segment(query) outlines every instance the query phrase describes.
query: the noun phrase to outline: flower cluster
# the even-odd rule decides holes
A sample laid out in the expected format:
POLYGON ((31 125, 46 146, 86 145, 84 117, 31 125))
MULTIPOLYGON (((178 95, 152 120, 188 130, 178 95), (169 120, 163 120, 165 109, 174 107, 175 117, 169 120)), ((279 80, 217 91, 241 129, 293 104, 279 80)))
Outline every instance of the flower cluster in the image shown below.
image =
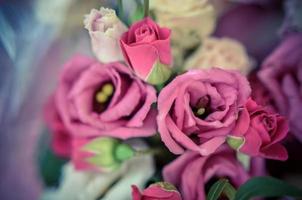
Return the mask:
POLYGON ((45 119, 53 133, 52 146, 56 154, 70 159, 69 168, 73 167, 83 173, 95 173, 101 177, 99 181, 105 180, 111 183, 119 179, 123 173, 129 173, 124 168, 136 158, 148 156, 151 168, 155 168, 153 161, 158 162, 157 154, 168 159, 160 162, 163 169, 163 182, 152 183, 146 190, 140 190, 136 185, 143 187, 145 179, 133 180, 132 193, 133 200, 153 199, 190 200, 202 200, 206 198, 209 186, 215 179, 226 177, 234 187, 238 187, 253 176, 265 174, 264 159, 287 160, 288 154, 282 142, 286 137, 289 130, 288 120, 277 112, 278 110, 289 118, 292 129, 297 135, 302 125, 296 121, 301 114, 300 109, 301 54, 297 54, 290 43, 296 44, 295 48, 301 48, 301 35, 289 39, 266 60, 259 73, 259 78, 275 98, 277 109, 271 109, 259 101, 256 90, 245 75, 251 71, 253 63, 244 46, 234 39, 209 37, 215 26, 214 6, 206 1, 191 1, 183 6, 183 1, 165 1, 152 4, 151 8, 159 23, 158 24, 149 16, 133 23, 128 27, 117 17, 114 10, 106 8, 94 9, 85 18, 85 27, 88 31, 91 39, 92 49, 97 59, 82 55, 75 55, 64 65, 57 88, 49 100, 45 110, 45 119), (184 61, 181 67, 175 65, 173 61, 174 46, 184 50, 198 46, 195 52, 184 61), (203 26, 196 26, 197 21, 203 17, 203 26), (142 142, 145 148, 137 148, 136 141, 142 142), (168 160, 174 155, 180 155, 174 161, 168 160), (149 152, 155 152, 154 158, 149 152), (164 145, 159 140, 159 136, 164 145))

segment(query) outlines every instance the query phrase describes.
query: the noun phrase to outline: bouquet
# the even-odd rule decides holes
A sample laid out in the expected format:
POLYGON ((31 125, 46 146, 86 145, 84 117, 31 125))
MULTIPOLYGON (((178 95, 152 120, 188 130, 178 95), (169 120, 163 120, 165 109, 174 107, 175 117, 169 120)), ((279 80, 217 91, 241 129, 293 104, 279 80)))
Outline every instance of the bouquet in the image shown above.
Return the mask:
POLYGON ((232 38, 213 36, 216 20, 223 11, 218 9, 217 4, 208 1, 192 0, 188 1, 156 0, 150 1, 146 0, 142 3, 138 0, 135 14, 129 17, 123 8, 123 1, 118 1, 117 10, 109 8, 92 9, 90 13, 85 16, 84 25, 91 40, 91 47, 95 57, 77 54, 68 60, 63 67, 57 87, 46 103, 44 114, 49 133, 43 135, 40 148, 44 150, 40 158, 40 171, 46 187, 41 199, 72 200, 78 199, 93 200, 99 199, 110 200, 179 200, 250 199, 254 197, 302 196, 302 190, 269 175, 266 169, 266 160, 277 160, 281 162, 288 159, 288 152, 284 145, 291 136, 301 141, 301 125, 298 121, 301 117, 301 52, 302 38, 301 34, 288 34, 277 49, 257 68, 258 63, 246 50, 244 45, 232 38), (46 137, 51 139, 51 151, 48 145, 46 137))

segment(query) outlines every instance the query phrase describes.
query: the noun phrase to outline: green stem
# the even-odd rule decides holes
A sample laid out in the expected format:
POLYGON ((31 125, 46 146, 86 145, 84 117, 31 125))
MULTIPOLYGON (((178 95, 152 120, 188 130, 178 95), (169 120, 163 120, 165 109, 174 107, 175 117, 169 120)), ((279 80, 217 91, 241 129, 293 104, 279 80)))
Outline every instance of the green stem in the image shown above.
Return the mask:
POLYGON ((123 14, 124 16, 123 9, 123 1, 122 0, 118 0, 118 15, 120 19, 123 19, 123 14))
POLYGON ((149 15, 149 0, 144 0, 144 17, 148 17, 149 15))
POLYGON ((152 155, 160 153, 162 151, 159 149, 146 149, 144 150, 139 150, 135 151, 135 156, 139 156, 148 155, 154 154, 152 155))

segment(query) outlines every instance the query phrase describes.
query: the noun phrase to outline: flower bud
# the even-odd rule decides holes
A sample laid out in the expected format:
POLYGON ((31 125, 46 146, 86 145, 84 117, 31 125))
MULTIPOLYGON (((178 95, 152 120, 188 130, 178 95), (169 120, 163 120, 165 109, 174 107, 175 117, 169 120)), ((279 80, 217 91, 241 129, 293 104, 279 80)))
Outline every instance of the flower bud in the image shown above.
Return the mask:
POLYGON ((73 161, 77 169, 94 169, 104 171, 111 171, 115 170, 120 167, 123 162, 133 157, 134 155, 134 151, 132 147, 126 144, 122 143, 118 140, 114 138, 106 137, 98 137, 98 138, 91 140, 84 139, 80 142, 78 139, 74 141, 73 161))
POLYGON ((100 10, 92 9, 90 14, 86 15, 84 21, 85 27, 89 32, 90 38, 91 36, 91 41, 92 49, 94 53, 98 60, 105 63, 110 62, 123 60, 123 58, 119 44, 119 39, 122 33, 127 32, 127 27, 123 24, 117 16, 114 10, 102 7, 100 10))

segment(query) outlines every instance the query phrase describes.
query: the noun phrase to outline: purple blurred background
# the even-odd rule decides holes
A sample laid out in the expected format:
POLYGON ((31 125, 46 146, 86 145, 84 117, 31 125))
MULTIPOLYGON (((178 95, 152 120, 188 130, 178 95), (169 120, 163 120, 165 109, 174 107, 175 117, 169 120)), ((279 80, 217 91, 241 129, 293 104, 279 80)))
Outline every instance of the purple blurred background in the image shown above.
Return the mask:
MULTIPOLYGON (((98 8, 102 5, 110 4, 114 6, 114 1, 88 0, 9 0, 10 1, 0 0, 0 126, 0 199, 38 199, 42 188, 42 183, 39 177, 36 161, 37 139, 44 127, 42 113, 42 107, 46 99, 55 86, 62 63, 75 53, 91 54, 88 34, 84 29, 82 23, 84 14, 89 12, 93 8, 98 8)), ((295 24, 294 28, 289 25, 291 20, 290 13, 284 13, 285 2, 278 0, 255 1, 251 0, 233 0, 231 8, 219 18, 215 35, 219 37, 225 36, 235 38, 242 42, 247 48, 249 54, 253 56, 259 65, 262 60, 278 43, 282 34, 286 32, 283 28, 298 30, 300 25, 295 24)), ((125 6, 127 10, 131 10, 133 2, 129 0, 125 6)), ((290 10, 292 4, 287 3, 290 10)))

